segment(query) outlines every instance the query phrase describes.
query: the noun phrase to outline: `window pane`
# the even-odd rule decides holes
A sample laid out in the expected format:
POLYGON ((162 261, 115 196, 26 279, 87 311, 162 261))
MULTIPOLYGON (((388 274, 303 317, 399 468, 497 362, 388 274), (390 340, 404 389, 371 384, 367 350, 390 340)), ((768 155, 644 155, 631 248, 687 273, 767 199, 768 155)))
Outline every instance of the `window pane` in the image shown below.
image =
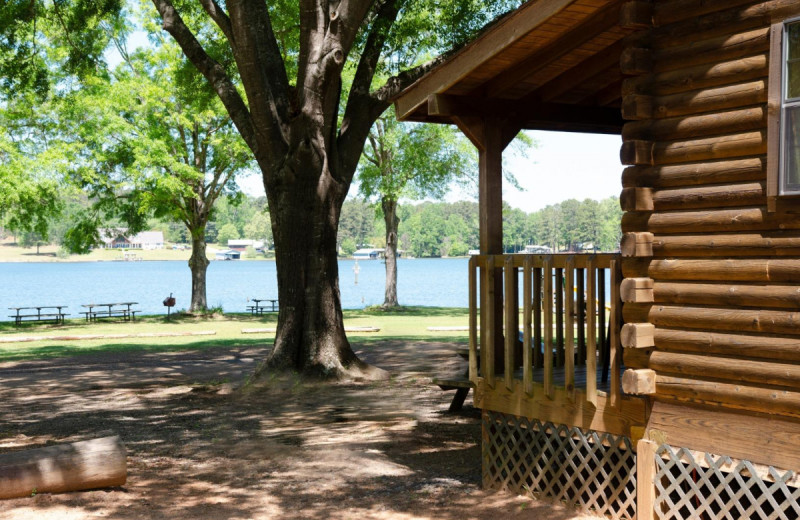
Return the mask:
POLYGON ((787 85, 787 99, 792 99, 800 97, 800 61, 796 61, 787 63, 788 74, 787 85))
POLYGON ((785 125, 784 129, 785 133, 784 147, 784 168, 783 191, 800 191, 800 106, 790 107, 785 109, 785 125))
POLYGON ((792 60, 800 58, 800 23, 794 23, 787 26, 787 42, 788 54, 787 59, 792 60))

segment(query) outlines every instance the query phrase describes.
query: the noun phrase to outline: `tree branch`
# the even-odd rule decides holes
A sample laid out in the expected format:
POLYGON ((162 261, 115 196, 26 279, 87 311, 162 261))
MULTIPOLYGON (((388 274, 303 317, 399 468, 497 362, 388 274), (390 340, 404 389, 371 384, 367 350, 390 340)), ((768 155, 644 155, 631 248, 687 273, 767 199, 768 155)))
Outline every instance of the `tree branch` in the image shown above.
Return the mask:
POLYGON ((200 3, 206 12, 221 30, 232 47, 234 46, 234 41, 232 28, 230 19, 218 3, 214 0, 200 0, 200 3))
POLYGON ((164 30, 170 33, 179 45, 187 57, 211 84, 227 111, 242 137, 257 158, 262 158, 264 151, 260 149, 251 115, 246 105, 222 66, 208 55, 194 35, 185 24, 170 0, 152 0, 162 18, 164 30))

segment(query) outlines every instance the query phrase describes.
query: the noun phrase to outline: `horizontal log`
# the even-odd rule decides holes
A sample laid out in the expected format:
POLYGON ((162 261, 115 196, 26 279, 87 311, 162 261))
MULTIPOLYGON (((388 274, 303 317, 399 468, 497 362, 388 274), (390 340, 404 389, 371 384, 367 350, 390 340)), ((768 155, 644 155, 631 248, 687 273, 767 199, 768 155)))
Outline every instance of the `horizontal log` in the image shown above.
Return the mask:
MULTIPOLYGON (((766 205, 766 182, 752 182, 750 183, 707 186, 659 190, 652 195, 652 209, 656 211, 677 210, 682 209, 687 210, 692 209, 715 208, 737 206, 757 206, 766 205)), ((645 188, 634 188, 640 190, 645 188)))
POLYGON ((647 275, 657 281, 667 280, 727 281, 732 282, 739 281, 755 283, 800 283, 800 262, 794 259, 735 259, 713 260, 691 259, 679 259, 675 260, 653 260, 647 263, 647 275))
POLYGON ((680 45, 663 49, 651 50, 652 72, 663 72, 671 70, 683 69, 697 65, 727 61, 763 53, 769 50, 769 30, 765 27, 758 28, 738 33, 727 32, 720 36, 713 36, 701 40, 703 36, 688 38, 680 45))
POLYGON ((623 126, 622 135, 623 140, 641 139, 646 140, 665 140, 684 139, 734 133, 740 133, 763 128, 767 126, 767 110, 765 105, 708 114, 681 116, 662 119, 636 121, 627 123, 623 126))
POLYGON ((623 188, 620 197, 620 206, 623 211, 653 211, 653 190, 650 188, 640 188, 623 188))
POLYGON ((634 95, 626 97, 623 102, 623 111, 629 102, 634 108, 628 109, 651 118, 670 118, 733 109, 766 103, 767 99, 767 81, 760 79, 755 81, 693 91, 665 96, 648 96, 634 95))
POLYGON ((652 27, 653 23, 652 17, 653 11, 653 7, 651 3, 647 1, 636 0, 627 2, 621 7, 619 26, 623 28, 632 29, 642 29, 652 27))
POLYGON ((665 233, 684 233, 688 231, 696 233, 712 232, 716 233, 783 230, 800 228, 800 219, 794 218, 790 215, 781 215, 767 212, 765 207, 759 208, 746 207, 742 208, 696 211, 641 213, 624 213, 622 221, 622 232, 633 232, 648 231, 656 234, 665 233))
POLYGON ((739 357, 763 359, 774 361, 800 362, 800 338, 789 336, 775 336, 732 334, 716 332, 666 329, 660 328, 654 331, 654 346, 660 350, 739 357))
POLYGON ((734 60, 701 65, 658 73, 623 80, 622 92, 623 96, 634 94, 661 96, 696 90, 703 88, 715 87, 739 83, 768 76, 768 54, 764 53, 734 60))
POLYGON ((127 474, 125 448, 119 437, 114 436, 67 444, 56 445, 33 449, 0 454, 0 499, 30 496, 33 493, 56 493, 125 485, 127 474))
POLYGON ((655 334, 655 325, 648 323, 626 323, 621 330, 621 343, 624 348, 631 349, 638 349, 649 348, 655 346, 654 340, 655 334))
POLYGON ((796 11, 796 0, 769 0, 752 5, 712 12, 703 16, 689 17, 682 22, 665 25, 652 31, 648 38, 660 49, 685 45, 688 39, 693 39, 698 41, 728 34, 734 34, 750 30, 769 26, 774 18, 789 9, 796 11))
POLYGON ((649 268, 652 258, 622 257, 621 262, 623 277, 627 278, 642 277, 649 277, 649 268))
POLYGON ((740 158, 748 156, 765 154, 767 149, 767 140, 766 131, 735 134, 715 137, 667 142, 658 142, 654 145, 651 164, 655 165, 681 163, 722 159, 740 158))
POLYGON ((627 278, 622 281, 620 288, 620 297, 623 302, 646 303, 653 302, 654 294, 653 292, 654 282, 651 278, 627 278))
POLYGON ((673 0, 656 3, 653 8, 653 17, 654 23, 658 26, 663 26, 736 7, 754 3, 754 0, 673 0))
MULTIPOLYGON (((800 256, 800 234, 796 231, 789 231, 785 233, 764 234, 760 233, 739 233, 723 235, 715 235, 709 234, 685 236, 660 236, 651 242, 651 256, 681 257, 726 256, 800 256)), ((625 256, 625 250, 621 247, 623 256, 625 256)), ((644 253, 636 256, 649 256, 644 253)))
POLYGON ((649 368, 661 374, 668 373, 687 377, 708 378, 734 383, 753 383, 763 385, 779 386, 794 390, 800 389, 800 365, 785 363, 739 359, 734 358, 658 351, 654 351, 647 359, 647 366, 635 368, 649 368))
POLYGON ((652 296, 656 303, 699 305, 734 307, 750 307, 784 309, 800 309, 800 287, 793 285, 742 285, 720 284, 656 282, 652 284, 652 296))
POLYGON ((627 47, 621 52, 619 61, 621 72, 625 75, 640 75, 652 73, 653 68, 652 53, 651 49, 636 47, 627 47))
POLYGON ((625 393, 631 395, 648 395, 656 393, 656 374, 653 370, 647 369, 628 369, 623 373, 622 380, 622 388, 625 393))
POLYGON ((661 188, 704 185, 709 184, 729 184, 738 182, 759 181, 764 180, 766 176, 766 157, 753 157, 751 158, 701 163, 654 166, 635 166, 627 168, 623 171, 622 180, 623 187, 648 187, 661 188))
POLYGON ((663 396, 674 398, 689 402, 722 405, 732 408, 748 410, 763 413, 800 417, 800 392, 708 381, 697 379, 684 378, 658 374, 656 378, 657 399, 663 396))
POLYGON ((622 237, 620 244, 620 252, 623 257, 653 257, 653 248, 654 234, 647 232, 640 232, 638 233, 625 233, 622 237))
POLYGON ((800 334, 800 312, 790 312, 786 311, 718 308, 659 305, 646 305, 627 303, 623 305, 623 315, 626 322, 649 322, 654 324, 656 328, 665 328, 775 334, 800 334))

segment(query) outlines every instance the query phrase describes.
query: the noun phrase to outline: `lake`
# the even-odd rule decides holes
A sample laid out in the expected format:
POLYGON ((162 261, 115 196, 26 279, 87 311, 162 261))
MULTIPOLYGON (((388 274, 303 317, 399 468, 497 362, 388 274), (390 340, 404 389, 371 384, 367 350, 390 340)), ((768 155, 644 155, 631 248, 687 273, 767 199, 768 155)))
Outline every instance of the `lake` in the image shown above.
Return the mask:
MULTIPOLYGON (((70 317, 79 317, 80 304, 131 301, 136 301, 144 314, 157 314, 166 312, 162 302, 171 292, 177 300, 176 309, 186 309, 190 301, 191 285, 190 270, 185 262, 171 261, 143 261, 135 262, 0 263, 0 308, 40 305, 67 305, 70 317)), ((468 260, 464 258, 449 259, 398 259, 398 297, 401 305, 455 307, 466 307, 468 303, 468 260)), ((276 264, 271 261, 212 261, 208 268, 207 295, 209 307, 221 306, 226 312, 244 312, 250 298, 277 298, 276 264)), ((342 307, 350 309, 382 304, 384 299, 385 265, 379 260, 359 260, 358 284, 355 284, 355 260, 339 260, 342 307)))

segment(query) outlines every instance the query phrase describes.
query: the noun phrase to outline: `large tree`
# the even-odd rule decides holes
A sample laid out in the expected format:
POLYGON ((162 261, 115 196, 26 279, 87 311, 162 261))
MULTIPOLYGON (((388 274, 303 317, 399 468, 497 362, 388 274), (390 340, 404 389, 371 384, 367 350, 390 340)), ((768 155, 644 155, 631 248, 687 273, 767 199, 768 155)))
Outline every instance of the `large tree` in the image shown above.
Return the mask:
POLYGON ((405 60, 419 56, 419 45, 439 53, 457 31, 464 36, 510 2, 494 2, 490 10, 477 0, 440 3, 426 0, 300 0, 296 3, 255 0, 202 0, 198 3, 178 0, 152 0, 163 22, 163 28, 174 37, 186 55, 212 85, 260 167, 272 218, 281 308, 274 348, 262 367, 330 377, 382 377, 386 374, 365 365, 353 352, 344 332, 339 291, 336 240, 341 207, 348 191, 370 128, 396 95, 432 67, 436 60, 415 66, 405 60), (387 71, 398 71, 381 85, 374 84, 387 71))

